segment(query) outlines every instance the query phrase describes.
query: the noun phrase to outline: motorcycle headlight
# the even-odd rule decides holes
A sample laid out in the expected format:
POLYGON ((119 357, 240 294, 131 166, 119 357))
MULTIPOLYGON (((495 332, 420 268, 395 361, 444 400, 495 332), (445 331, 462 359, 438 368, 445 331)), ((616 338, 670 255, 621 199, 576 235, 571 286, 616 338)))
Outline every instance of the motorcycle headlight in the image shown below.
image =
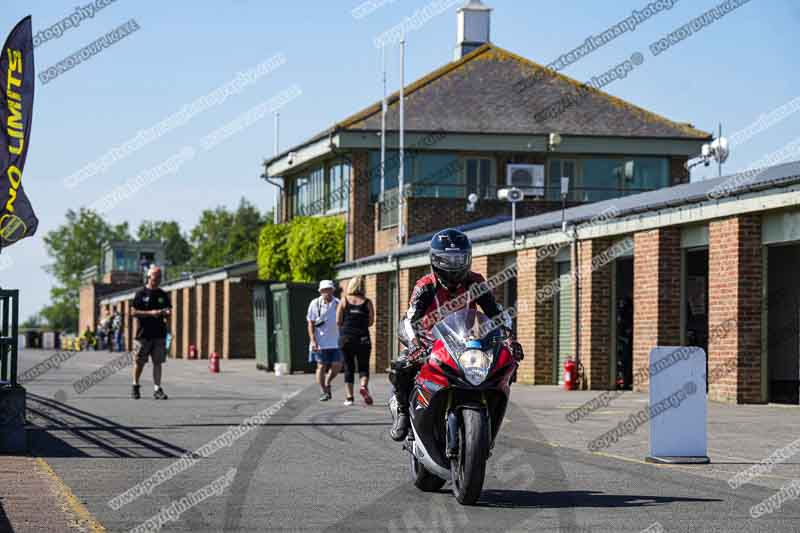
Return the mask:
POLYGON ((486 378, 492 359, 486 352, 475 349, 465 350, 459 357, 458 360, 464 371, 467 381, 476 386, 482 383, 486 378))

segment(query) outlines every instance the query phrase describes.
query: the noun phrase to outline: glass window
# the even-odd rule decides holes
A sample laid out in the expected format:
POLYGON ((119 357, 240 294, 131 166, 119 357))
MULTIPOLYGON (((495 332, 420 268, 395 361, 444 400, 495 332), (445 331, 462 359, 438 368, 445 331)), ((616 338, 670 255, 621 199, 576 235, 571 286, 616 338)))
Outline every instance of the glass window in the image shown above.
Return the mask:
POLYGON ((326 207, 325 184, 325 174, 323 166, 312 169, 307 175, 295 177, 294 184, 294 216, 307 216, 321 213, 325 211, 326 207))
POLYGON ((339 211, 347 208, 349 197, 350 167, 349 163, 343 162, 336 162, 331 165, 329 169, 328 180, 328 190, 327 195, 329 202, 328 211, 339 211))
POLYGON ((547 168, 548 172, 546 198, 551 201, 560 200, 560 177, 570 177, 570 193, 568 198, 573 201, 594 202, 665 187, 669 185, 669 164, 667 158, 651 157, 620 157, 616 158, 590 158, 575 160, 549 159, 547 168))
POLYGON ((546 184, 545 198, 549 201, 561 201, 561 178, 565 177, 569 178, 569 190, 568 199, 573 200, 577 198, 576 194, 576 190, 580 185, 578 182, 576 173, 577 165, 575 160, 571 160, 551 159, 548 165, 548 174, 546 184))
POLYGON ((435 197, 463 197, 463 162, 458 156, 451 154, 422 153, 417 156, 413 192, 414 196, 435 197))
POLYGON ((624 188, 623 179, 623 169, 624 161, 620 159, 586 159, 581 161, 582 165, 582 191, 578 191, 577 200, 582 201, 600 201, 621 196, 624 188))
POLYGON ((481 198, 493 198, 496 193, 496 181, 494 177, 494 161, 487 158, 467 158, 465 161, 465 187, 463 193, 463 198, 472 193, 476 193, 481 198))
MULTIPOLYGON (((399 151, 395 150, 386 150, 386 160, 384 188, 387 191, 398 187, 399 177, 399 151)), ((381 179, 380 164, 380 151, 371 151, 369 159, 369 172, 371 201, 376 201, 380 193, 380 183, 381 179)), ((404 179, 406 183, 410 183, 413 178, 413 170, 415 154, 409 151, 405 152, 404 179)))

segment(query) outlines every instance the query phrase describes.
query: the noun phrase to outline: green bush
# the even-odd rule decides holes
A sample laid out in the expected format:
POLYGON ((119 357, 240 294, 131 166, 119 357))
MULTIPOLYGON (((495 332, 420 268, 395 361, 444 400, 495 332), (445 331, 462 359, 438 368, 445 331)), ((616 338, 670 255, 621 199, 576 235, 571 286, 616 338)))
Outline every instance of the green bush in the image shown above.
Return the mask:
POLYGON ((287 251, 288 224, 266 224, 260 232, 259 236, 257 261, 259 278, 267 280, 291 281, 291 273, 287 251))
POLYGON ((335 275, 335 265, 344 261, 345 223, 340 217, 296 217, 289 224, 267 225, 262 229, 259 239, 258 265, 260 278, 280 281, 313 282, 323 279, 333 279, 335 275))
POLYGON ((344 259, 345 224, 343 220, 337 217, 300 217, 293 220, 289 234, 287 247, 292 280, 300 282, 311 282, 323 279, 333 279, 335 272, 335 265, 341 263, 344 259))

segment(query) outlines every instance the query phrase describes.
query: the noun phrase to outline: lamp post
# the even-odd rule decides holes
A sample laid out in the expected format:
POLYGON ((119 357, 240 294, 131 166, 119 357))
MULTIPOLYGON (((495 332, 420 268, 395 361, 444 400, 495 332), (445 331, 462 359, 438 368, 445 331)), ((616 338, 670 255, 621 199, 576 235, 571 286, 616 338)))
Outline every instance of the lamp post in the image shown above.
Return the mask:
POLYGON ((566 222, 565 217, 566 203, 566 199, 568 194, 569 186, 569 177, 561 177, 561 184, 562 214, 562 232, 566 232, 566 222))
POLYGON ((516 246, 516 203, 524 199, 524 195, 523 191, 516 187, 512 187, 498 190, 498 199, 507 201, 511 203, 512 211, 512 221, 511 236, 513 245, 516 246))

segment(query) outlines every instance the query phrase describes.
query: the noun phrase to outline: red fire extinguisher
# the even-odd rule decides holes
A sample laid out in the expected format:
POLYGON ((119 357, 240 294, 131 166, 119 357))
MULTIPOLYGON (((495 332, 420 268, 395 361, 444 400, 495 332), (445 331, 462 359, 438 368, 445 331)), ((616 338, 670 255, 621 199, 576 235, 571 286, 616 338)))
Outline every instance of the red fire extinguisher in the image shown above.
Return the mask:
POLYGON ((220 373, 220 357, 216 352, 212 352, 209 358, 209 371, 213 373, 220 373))
POLYGON ((577 367, 576 362, 572 359, 568 359, 564 364, 564 390, 575 390, 577 383, 577 367))
POLYGON ((194 345, 189 345, 188 359, 197 359, 198 355, 196 346, 194 345))

